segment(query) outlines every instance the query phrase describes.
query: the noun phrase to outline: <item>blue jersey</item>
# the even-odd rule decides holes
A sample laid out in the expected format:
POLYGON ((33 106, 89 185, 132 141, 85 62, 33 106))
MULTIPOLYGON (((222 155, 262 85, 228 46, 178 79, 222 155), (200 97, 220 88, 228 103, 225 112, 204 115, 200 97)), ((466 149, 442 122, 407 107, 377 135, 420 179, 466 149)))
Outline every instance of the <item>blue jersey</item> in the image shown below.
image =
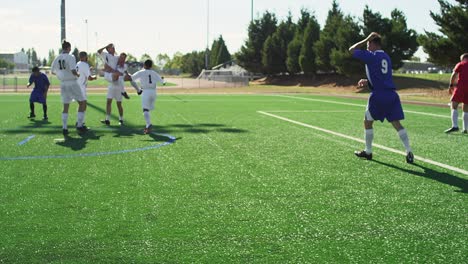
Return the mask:
POLYGON ((37 92, 44 93, 50 85, 49 79, 48 78, 44 73, 40 73, 39 76, 35 76, 34 74, 31 74, 29 81, 30 84, 34 83, 34 87, 33 92, 37 92))
POLYGON ((366 72, 369 83, 370 89, 374 92, 392 90, 396 89, 392 79, 392 63, 389 56, 384 51, 380 50, 373 52, 366 50, 360 50, 358 49, 353 52, 353 57, 358 59, 362 61, 366 64, 366 72))

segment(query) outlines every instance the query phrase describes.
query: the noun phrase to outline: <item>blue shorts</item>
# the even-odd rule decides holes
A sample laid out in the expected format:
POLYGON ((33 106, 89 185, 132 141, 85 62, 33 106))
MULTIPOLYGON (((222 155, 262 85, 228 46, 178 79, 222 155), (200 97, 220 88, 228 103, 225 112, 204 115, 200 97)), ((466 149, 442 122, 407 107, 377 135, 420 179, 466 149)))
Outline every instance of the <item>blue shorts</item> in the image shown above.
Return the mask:
POLYGON ((38 103, 45 104, 46 102, 46 100, 43 93, 39 91, 33 91, 30 96, 29 102, 30 101, 32 103, 38 103))
POLYGON ((404 119, 404 115, 400 99, 398 94, 394 91, 390 90, 390 91, 379 92, 377 93, 373 92, 370 96, 368 102, 367 108, 373 120, 378 120, 382 122, 386 119, 390 122, 404 119))

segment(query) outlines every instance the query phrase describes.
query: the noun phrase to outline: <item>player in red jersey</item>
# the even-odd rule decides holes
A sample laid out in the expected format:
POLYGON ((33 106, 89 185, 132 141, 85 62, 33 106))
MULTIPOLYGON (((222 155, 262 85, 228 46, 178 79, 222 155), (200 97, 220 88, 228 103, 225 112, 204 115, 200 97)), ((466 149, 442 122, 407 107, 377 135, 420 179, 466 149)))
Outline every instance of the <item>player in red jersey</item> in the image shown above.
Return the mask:
POLYGON ((464 53, 460 57, 461 62, 456 65, 451 76, 448 92, 452 95, 451 100, 451 107, 452 127, 446 130, 445 133, 449 133, 459 131, 458 122, 458 105, 463 102, 463 128, 462 133, 467 133, 468 127, 468 53, 464 53))

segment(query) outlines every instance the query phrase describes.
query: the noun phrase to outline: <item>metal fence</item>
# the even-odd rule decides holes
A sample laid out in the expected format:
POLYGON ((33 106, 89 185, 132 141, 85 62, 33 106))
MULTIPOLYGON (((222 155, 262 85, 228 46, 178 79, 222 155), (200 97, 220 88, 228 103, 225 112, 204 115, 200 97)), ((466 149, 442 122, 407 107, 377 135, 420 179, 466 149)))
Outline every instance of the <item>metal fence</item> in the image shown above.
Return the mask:
MULTIPOLYGON (((249 85, 249 77, 244 77, 242 78, 234 76, 225 78, 221 80, 218 79, 214 80, 196 79, 194 78, 171 76, 164 78, 168 85, 162 87, 165 89, 189 89, 212 88, 228 88, 245 87, 249 85)), ((20 75, 16 76, 12 75, 0 75, 0 92, 14 92, 12 93, 31 92, 31 87, 27 89, 27 84, 29 80, 29 75, 20 75)), ((91 81, 87 84, 89 89, 95 89, 96 91, 105 90, 109 84, 101 77, 96 81, 91 81)), ((48 76, 51 83, 50 92, 58 92, 60 84, 55 75, 48 75, 48 76)), ((130 87, 130 84, 126 83, 126 87, 130 87)))

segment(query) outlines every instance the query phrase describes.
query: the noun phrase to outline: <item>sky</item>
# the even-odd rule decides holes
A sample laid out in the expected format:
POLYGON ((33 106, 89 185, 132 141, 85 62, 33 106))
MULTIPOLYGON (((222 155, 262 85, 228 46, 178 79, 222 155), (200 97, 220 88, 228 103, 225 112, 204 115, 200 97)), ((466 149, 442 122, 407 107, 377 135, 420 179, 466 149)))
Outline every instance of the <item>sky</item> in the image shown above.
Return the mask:
MULTIPOLYGON (((158 54, 167 54, 171 56, 178 51, 184 53, 205 50, 208 41, 210 47, 213 40, 222 35, 231 54, 238 51, 247 38, 247 31, 251 18, 251 5, 253 1, 254 18, 259 18, 266 10, 275 13, 281 21, 291 12, 295 21, 299 18, 300 11, 303 7, 316 15, 322 28, 333 0, 170 0, 116 0, 112 1, 102 0, 66 0, 66 20, 67 40, 71 42, 72 47, 93 52, 111 42, 115 44, 117 52, 127 52, 139 58, 145 53, 154 57, 158 54)), ((24 48, 34 48, 40 58, 47 57, 50 49, 58 50, 60 46, 60 8, 61 0, 0 0, 0 30, 2 37, 0 44, 0 52, 16 52, 24 48)), ((402 11, 406 15, 408 27, 420 33, 425 31, 438 32, 438 28, 430 16, 430 11, 438 13, 441 8, 436 0, 338 0, 338 4, 343 12, 357 18, 361 17, 365 6, 369 6, 373 12, 379 12, 385 17, 389 17, 392 10, 396 8, 402 11)), ((416 56, 424 57, 424 53, 419 50, 416 56)))

